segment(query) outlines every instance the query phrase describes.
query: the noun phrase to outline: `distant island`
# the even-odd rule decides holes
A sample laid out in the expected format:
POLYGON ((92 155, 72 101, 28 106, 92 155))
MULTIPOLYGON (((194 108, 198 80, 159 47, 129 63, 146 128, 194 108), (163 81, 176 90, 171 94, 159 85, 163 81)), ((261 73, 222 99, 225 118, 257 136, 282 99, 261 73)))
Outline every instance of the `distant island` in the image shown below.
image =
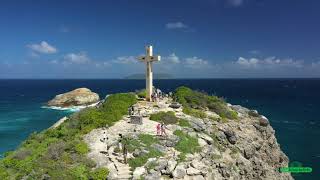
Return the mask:
MULTIPOLYGON (((155 73, 153 76, 154 79, 171 79, 176 78, 173 75, 165 73, 155 73)), ((132 74, 125 77, 123 78, 126 79, 145 79, 145 74, 143 73, 139 74, 132 74)))

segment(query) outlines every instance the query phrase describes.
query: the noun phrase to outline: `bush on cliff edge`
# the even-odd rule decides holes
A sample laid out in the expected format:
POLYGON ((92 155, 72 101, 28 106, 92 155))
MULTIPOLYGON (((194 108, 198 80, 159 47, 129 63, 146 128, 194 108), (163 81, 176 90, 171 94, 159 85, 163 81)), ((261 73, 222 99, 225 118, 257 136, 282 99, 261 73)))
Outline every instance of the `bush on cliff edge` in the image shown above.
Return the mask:
POLYGON ((204 93, 200 92, 194 91, 189 88, 183 86, 178 88, 177 88, 174 93, 174 99, 178 102, 182 104, 184 108, 184 112, 191 115, 201 118, 205 118, 205 114, 200 112, 202 111, 200 110, 207 109, 208 109, 218 114, 221 118, 236 119, 237 117, 237 113, 228 107, 226 102, 223 99, 216 96, 210 96, 204 93))

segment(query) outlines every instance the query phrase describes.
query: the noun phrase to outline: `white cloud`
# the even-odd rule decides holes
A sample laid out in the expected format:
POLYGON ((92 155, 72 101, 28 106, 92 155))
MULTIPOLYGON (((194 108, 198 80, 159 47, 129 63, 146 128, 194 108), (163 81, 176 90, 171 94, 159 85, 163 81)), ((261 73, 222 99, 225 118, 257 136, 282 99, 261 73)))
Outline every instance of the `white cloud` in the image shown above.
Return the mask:
POLYGON ((185 64, 193 66, 192 65, 198 66, 199 65, 207 65, 208 63, 208 61, 202 59, 197 57, 189 57, 191 58, 186 58, 185 60, 185 64))
POLYGON ((164 58, 164 61, 168 61, 169 63, 178 64, 180 63, 180 61, 179 57, 174 54, 176 53, 173 53, 171 54, 167 57, 164 58))
POLYGON ((49 44, 45 41, 43 41, 39 44, 31 44, 26 46, 31 49, 33 51, 37 53, 48 54, 52 54, 57 52, 57 49, 53 46, 49 44))
POLYGON ((136 57, 132 56, 120 56, 122 57, 117 57, 116 59, 112 61, 113 63, 124 64, 130 64, 137 63, 138 61, 136 57))
POLYGON ((238 7, 242 5, 244 2, 244 0, 227 0, 227 3, 232 6, 234 7, 238 7))
POLYGON ((70 53, 64 56, 64 60, 65 59, 67 63, 78 64, 82 64, 89 63, 91 60, 90 59, 85 52, 82 52, 78 53, 70 53))
POLYGON ((303 67, 304 63, 304 61, 300 60, 294 60, 289 58, 287 59, 280 59, 273 56, 265 58, 264 59, 250 58, 239 57, 237 61, 234 63, 247 68, 257 68, 266 67, 270 68, 275 67, 294 67, 298 68, 303 67))
POLYGON ((182 22, 170 22, 172 23, 167 23, 166 26, 167 29, 184 29, 188 28, 188 26, 182 22))

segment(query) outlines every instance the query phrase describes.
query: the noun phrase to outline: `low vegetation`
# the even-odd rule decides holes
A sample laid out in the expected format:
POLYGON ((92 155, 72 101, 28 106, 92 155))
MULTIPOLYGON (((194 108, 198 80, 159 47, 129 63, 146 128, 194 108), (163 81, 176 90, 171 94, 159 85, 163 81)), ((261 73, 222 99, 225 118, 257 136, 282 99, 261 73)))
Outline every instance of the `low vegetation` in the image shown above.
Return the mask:
POLYGON ((186 120, 184 119, 179 119, 178 124, 179 126, 184 127, 191 127, 190 123, 186 120))
MULTIPOLYGON (((129 166, 133 169, 135 169, 137 167, 143 166, 147 161, 150 158, 159 157, 163 154, 161 152, 152 147, 152 145, 158 143, 158 139, 151 135, 147 134, 140 134, 138 137, 138 139, 131 139, 131 142, 129 143, 131 147, 130 146, 131 149, 130 150, 133 151, 136 149, 143 149, 147 151, 148 152, 139 156, 128 160, 129 166), (133 144, 135 145, 131 145, 131 144, 133 144)), ((128 150, 130 152, 129 150, 129 147, 128 150)))
POLYGON ((169 111, 167 112, 160 112, 153 114, 150 116, 150 120, 156 121, 158 122, 162 122, 166 124, 176 124, 178 122, 178 118, 176 117, 174 112, 173 111, 169 111))
POLYGON ((187 153, 193 154, 200 151, 200 147, 197 138, 192 137, 188 135, 182 131, 181 130, 178 130, 174 131, 174 134, 179 137, 179 141, 175 146, 174 148, 180 152, 182 153, 179 155, 179 159, 182 160, 185 158, 185 154, 189 154, 187 153))
POLYGON ((42 179, 44 175, 48 176, 52 179, 105 179, 109 171, 105 168, 93 169, 96 165, 94 162, 86 157, 89 150, 87 145, 82 139, 83 134, 90 132, 93 129, 110 125, 121 119, 123 115, 127 114, 128 107, 135 103, 136 99, 134 94, 127 93, 125 94, 116 94, 109 96, 105 102, 98 108, 89 108, 72 115, 63 123, 58 127, 54 129, 48 129, 41 132, 31 134, 20 146, 16 151, 8 152, 6 153, 4 158, 0 160, 0 179, 21 179, 25 178, 32 179, 42 179))
POLYGON ((145 98, 146 96, 146 91, 147 90, 144 89, 140 90, 136 92, 139 98, 145 98))
POLYGON ((211 96, 201 92, 194 91, 189 88, 185 87, 180 87, 175 90, 174 97, 175 100, 183 105, 184 109, 183 110, 184 113, 197 117, 201 118, 206 117, 205 112, 204 114, 202 110, 208 109, 216 113, 222 118, 232 119, 236 119, 237 117, 237 113, 228 107, 226 102, 223 99, 216 96, 211 96))

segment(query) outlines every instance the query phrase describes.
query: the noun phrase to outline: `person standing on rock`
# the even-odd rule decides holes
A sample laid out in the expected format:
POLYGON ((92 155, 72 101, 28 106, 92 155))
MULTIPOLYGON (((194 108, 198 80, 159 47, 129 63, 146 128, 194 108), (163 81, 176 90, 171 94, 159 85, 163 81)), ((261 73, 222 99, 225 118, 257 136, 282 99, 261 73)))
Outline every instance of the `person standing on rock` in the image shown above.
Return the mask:
POLYGON ((161 124, 159 122, 156 127, 156 129, 157 135, 161 135, 161 124))
POLYGON ((166 136, 167 136, 166 129, 165 131, 166 127, 166 126, 164 122, 162 122, 161 125, 161 136, 165 135, 166 136))

